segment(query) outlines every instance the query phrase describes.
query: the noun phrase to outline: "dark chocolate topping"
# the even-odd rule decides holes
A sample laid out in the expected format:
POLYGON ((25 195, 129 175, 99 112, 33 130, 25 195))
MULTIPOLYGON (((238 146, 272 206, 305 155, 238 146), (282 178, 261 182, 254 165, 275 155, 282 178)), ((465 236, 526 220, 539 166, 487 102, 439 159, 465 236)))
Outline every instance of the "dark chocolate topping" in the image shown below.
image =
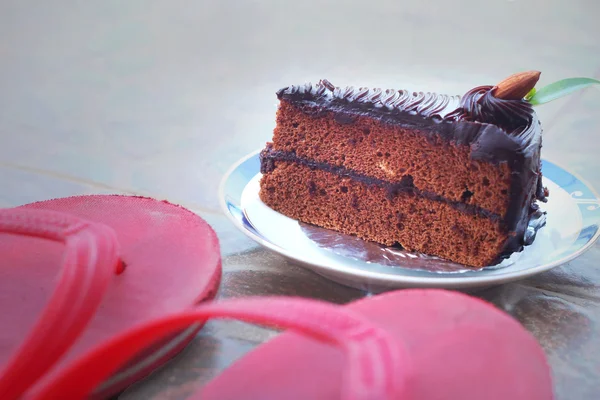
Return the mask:
POLYGON ((298 86, 293 85, 282 89, 277 92, 278 99, 313 101, 319 103, 327 103, 348 104, 365 109, 384 109, 388 111, 398 111, 425 117, 442 116, 451 111, 456 110, 460 103, 460 96, 450 96, 427 92, 410 92, 403 90, 372 88, 347 86, 346 88, 335 87, 328 80, 322 80, 316 84, 309 83, 298 86))
POLYGON ((473 160, 480 160, 496 164, 507 163, 511 171, 510 203, 506 214, 502 217, 508 229, 516 234, 507 244, 507 252, 522 249, 524 233, 527 228, 533 204, 538 200, 545 201, 545 191, 542 185, 540 151, 542 143, 541 126, 531 105, 524 100, 506 100, 493 97, 493 86, 479 86, 469 91, 463 96, 451 96, 433 93, 409 92, 405 90, 357 88, 351 87, 339 88, 324 79, 317 84, 307 84, 299 86, 290 86, 277 91, 279 100, 290 102, 307 114, 317 118, 331 113, 338 123, 350 123, 363 116, 375 119, 381 123, 415 129, 429 137, 436 136, 454 144, 470 146, 470 155, 473 160))

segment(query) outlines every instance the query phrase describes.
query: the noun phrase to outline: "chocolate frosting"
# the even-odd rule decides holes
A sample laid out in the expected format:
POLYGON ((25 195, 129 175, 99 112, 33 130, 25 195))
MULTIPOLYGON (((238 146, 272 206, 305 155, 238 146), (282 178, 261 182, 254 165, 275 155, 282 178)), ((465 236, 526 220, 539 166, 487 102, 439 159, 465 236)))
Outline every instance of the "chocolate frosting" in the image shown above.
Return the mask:
POLYGON ((526 243, 524 239, 530 217, 537 209, 536 200, 546 201, 546 191, 542 184, 540 151, 542 144, 542 129, 536 114, 531 105, 524 100, 508 100, 496 98, 493 94, 495 86, 480 86, 470 90, 462 96, 452 96, 427 92, 409 92, 405 90, 357 88, 350 86, 344 88, 336 87, 327 80, 322 80, 318 83, 286 87, 276 93, 280 100, 290 102, 307 114, 318 117, 332 112, 337 123, 352 123, 357 117, 367 116, 378 120, 382 123, 416 129, 431 138, 436 136, 456 144, 470 146, 470 157, 474 160, 479 160, 496 164, 507 163, 511 171, 510 203, 503 220, 511 235, 506 245, 505 255, 521 250, 526 243))

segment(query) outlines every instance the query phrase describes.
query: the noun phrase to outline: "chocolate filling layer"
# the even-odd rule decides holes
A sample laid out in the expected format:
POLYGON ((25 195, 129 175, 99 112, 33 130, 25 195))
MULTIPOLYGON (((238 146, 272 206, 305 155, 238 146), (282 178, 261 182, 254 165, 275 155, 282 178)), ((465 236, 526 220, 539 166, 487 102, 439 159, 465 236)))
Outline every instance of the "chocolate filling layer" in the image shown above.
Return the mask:
POLYGON ((497 221, 502 220, 502 216, 477 206, 450 200, 429 191, 423 191, 415 187, 411 175, 406 175, 398 182, 390 182, 367 176, 346 168, 318 162, 298 157, 293 153, 274 150, 269 143, 266 148, 260 153, 261 169, 261 173, 265 174, 274 170, 276 161, 283 161, 301 164, 313 169, 319 169, 342 177, 346 177, 368 185, 376 185, 386 189, 388 198, 391 199, 401 193, 425 198, 434 201, 445 203, 458 210, 465 213, 482 217, 497 221))

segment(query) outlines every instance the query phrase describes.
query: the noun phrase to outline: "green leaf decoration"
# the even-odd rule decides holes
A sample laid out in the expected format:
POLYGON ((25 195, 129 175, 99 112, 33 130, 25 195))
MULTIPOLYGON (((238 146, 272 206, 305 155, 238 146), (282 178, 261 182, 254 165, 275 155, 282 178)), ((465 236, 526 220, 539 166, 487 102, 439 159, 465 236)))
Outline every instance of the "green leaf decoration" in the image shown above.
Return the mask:
POLYGON ((529 101, 535 94, 536 93, 536 89, 534 88, 533 87, 525 97, 525 100, 529 101))
POLYGON ((541 105, 565 96, 578 90, 586 88, 593 85, 600 85, 600 81, 595 79, 587 78, 583 78, 568 78, 555 82, 537 90, 534 88, 526 95, 525 99, 533 105, 541 105))

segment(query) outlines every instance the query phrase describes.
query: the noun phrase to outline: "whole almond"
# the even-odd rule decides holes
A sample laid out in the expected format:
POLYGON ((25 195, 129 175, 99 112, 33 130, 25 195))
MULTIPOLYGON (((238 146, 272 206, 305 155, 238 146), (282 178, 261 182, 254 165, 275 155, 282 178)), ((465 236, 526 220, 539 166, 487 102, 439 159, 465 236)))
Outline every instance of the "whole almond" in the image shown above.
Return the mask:
POLYGON ((521 99, 534 88, 538 81, 541 74, 541 71, 527 71, 514 74, 505 79, 496 85, 492 93, 497 98, 508 100, 519 100, 521 99))

